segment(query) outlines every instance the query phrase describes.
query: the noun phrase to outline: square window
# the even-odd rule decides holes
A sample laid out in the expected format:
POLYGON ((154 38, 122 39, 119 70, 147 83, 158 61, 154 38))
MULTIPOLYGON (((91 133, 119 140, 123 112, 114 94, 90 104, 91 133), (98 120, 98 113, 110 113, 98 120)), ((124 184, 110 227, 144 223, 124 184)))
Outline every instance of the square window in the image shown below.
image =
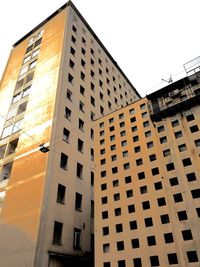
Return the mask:
POLYGON ((113 183, 113 187, 115 187, 119 186, 119 180, 115 180, 111 183, 113 183))
POLYGON ((106 177, 106 171, 104 170, 105 171, 101 171, 101 177, 106 177))
POLYGON ((182 202, 183 201, 182 194, 180 193, 176 193, 178 194, 174 194, 173 196, 175 203, 182 202))
POLYGON ((134 127, 131 127, 132 132, 133 132, 137 131, 137 126, 132 126, 134 127))
POLYGON ((103 159, 100 161, 101 165, 107 164, 106 163, 106 159, 103 159))
POLYGON ((148 246, 152 246, 156 245, 156 241, 155 236, 147 236, 147 240, 148 246))
POLYGON ((117 233, 122 232, 123 232, 123 226, 120 222, 120 224, 116 224, 115 226, 116 230, 117 233))
POLYGON ((171 254, 167 254, 169 264, 171 265, 176 264, 178 264, 178 260, 177 255, 176 253, 169 253, 171 254))
POLYGON ((174 163, 170 163, 166 165, 167 172, 168 171, 175 170, 175 168, 174 163))
POLYGON ((146 118, 148 115, 148 113, 146 112, 144 112, 140 115, 142 115, 142 118, 146 118))
POLYGON ((160 125, 157 129, 157 130, 159 133, 165 130, 163 124, 161 127, 160 125))
POLYGON ((137 238, 133 239, 131 239, 132 248, 134 249, 135 248, 139 248, 140 244, 139 246, 139 239, 137 238))
MULTIPOLYGON (((126 267, 126 265, 125 260, 119 260, 118 263, 118 267, 126 267)), ((121 250, 120 248, 119 250, 121 250)))
POLYGON ((125 140, 121 142, 121 145, 122 147, 127 146, 127 141, 125 140))
POLYGON ((147 143, 147 148, 152 148, 153 146, 153 141, 147 143))
POLYGON ((157 167, 155 168, 154 168, 151 170, 152 172, 153 177, 154 175, 158 175, 159 173, 159 168, 157 167))
POLYGON ((196 139, 198 140, 194 140, 195 146, 198 147, 200 146, 200 139, 196 139))
POLYGON ((142 263, 141 258, 134 258, 133 261, 134 267, 142 267, 142 263))
POLYGON ((134 152, 137 153, 141 151, 141 147, 139 146, 138 146, 134 148, 134 152))
POLYGON ((113 167, 112 170, 113 175, 114 174, 118 173, 118 168, 117 167, 113 167))
POLYGON ((127 157, 128 155, 128 151, 123 151, 122 153, 123 157, 127 157))
POLYGON ((120 128, 124 127, 125 126, 125 122, 120 122, 119 126, 120 124, 120 128))
POLYGON ((117 160, 117 155, 112 155, 111 158, 112 162, 113 161, 117 160))
POLYGON ((111 151, 117 150, 116 149, 116 145, 111 145, 110 147, 111 151))
POLYGON ((126 176, 125 179, 125 183, 131 183, 132 179, 131 180, 131 176, 126 176))
POLYGON ((188 220, 188 217, 186 211, 184 210, 185 211, 181 211, 177 212, 178 217, 179 221, 188 220))
POLYGON ((120 200, 120 195, 121 194, 117 193, 113 195, 114 199, 114 201, 116 201, 120 200))
POLYGON ((170 149, 167 149, 163 151, 163 156, 166 157, 170 155, 171 155, 171 153, 170 149))
POLYGON ((188 122, 194 120, 195 118, 193 114, 190 114, 186 116, 186 119, 188 122))
POLYGON ((115 139, 115 135, 111 135, 113 136, 110 136, 110 141, 114 141, 115 139))
POLYGON ((146 104, 144 103, 140 105, 140 109, 142 110, 146 108, 146 104))
POLYGON ((184 167, 191 165, 192 165, 191 159, 189 158, 185 158, 187 159, 183 159, 182 162, 184 167))
POLYGON ((129 110, 130 115, 131 114, 134 114, 135 113, 135 109, 133 108, 129 110))
POLYGON ((143 121, 143 127, 145 128, 149 126, 150 125, 149 121, 145 121, 144 123, 143 121))
POLYGON ((103 227, 102 230, 102 234, 105 235, 109 235, 109 227, 107 226, 105 227, 103 227))
POLYGON ((108 211, 103 211, 102 214, 102 219, 107 219, 108 217, 108 211))
POLYGON ((121 214, 121 208, 117 208, 113 211, 115 211, 115 216, 120 216, 121 214))
POLYGON ((125 130, 120 132, 120 136, 122 137, 126 135, 126 131, 125 130))
POLYGON ((162 224, 166 224, 170 222, 169 217, 169 215, 167 214, 162 214, 164 215, 160 215, 161 222, 162 224))
POLYGON ((199 129, 197 125, 193 125, 195 126, 191 126, 190 129, 191 133, 193 133, 199 131, 199 129))
POLYGON ((146 131, 145 134, 146 139, 147 138, 151 136, 151 131, 146 131))
POLYGON ((133 190, 131 189, 129 190, 127 190, 126 193, 127 198, 129 198, 133 196, 133 190))
POLYGON ((120 119, 124 118, 124 114, 122 113, 120 114, 119 115, 119 119, 120 119))
POLYGON ((130 168, 130 164, 129 163, 125 163, 124 165, 123 163, 124 170, 126 170, 130 168))
POLYGON ((133 138, 133 142, 135 142, 139 141, 139 136, 134 136, 133 138))
POLYGON ((145 227, 149 227, 153 226, 153 221, 151 217, 147 217, 149 218, 144 218, 145 226, 145 227))
POLYGON ((138 172, 138 179, 140 180, 145 178, 145 173, 144 172, 140 172, 139 174, 138 172))
POLYGON ((188 262, 198 262, 198 258, 197 253, 196 251, 187 251, 187 254, 188 262))
POLYGON ((170 178, 169 181, 171 186, 175 186, 179 184, 178 179, 177 177, 172 177, 174 178, 170 178))
POLYGON ((156 156, 157 155, 153 154, 149 156, 150 161, 155 161, 156 160, 156 156))
POLYGON ((165 233, 164 236, 165 243, 173 243, 174 241, 174 239, 172 233, 165 233))
POLYGON ((101 200, 102 204, 107 204, 108 202, 108 198, 105 196, 106 197, 102 197, 101 200))
POLYGON ((143 164, 143 162, 142 158, 136 160, 136 165, 139 166, 143 164))
POLYGON ((132 123, 136 121, 136 117, 132 117, 131 119, 130 117, 130 122, 132 123))
MULTIPOLYGON (((117 244, 117 250, 119 251, 124 250, 124 242, 122 241, 118 241, 117 244)), ((120 266, 121 266, 121 265, 120 264, 120 266)))
POLYGON ((115 130, 115 128, 116 127, 112 126, 109 128, 110 132, 111 132, 115 130))
POLYGON ((165 198, 163 197, 159 198, 158 197, 157 201, 159 208, 161 206, 165 206, 166 204, 165 198))
POLYGON ((174 127, 175 127, 179 125, 179 121, 177 120, 175 120, 171 122, 173 128, 174 127))
POLYGON ((131 213, 135 212, 135 205, 133 204, 129 205, 128 206, 128 212, 131 213))
POLYGON ((111 267, 111 266, 110 262, 104 262, 103 265, 103 267, 111 267))
POLYGON ((179 138, 183 136, 182 131, 179 131, 174 133, 175 137, 175 138, 179 138))
POLYGON ((155 266, 160 266, 159 261, 159 260, 158 256, 150 256, 150 262, 152 267, 155 266))
POLYGON ((163 188, 162 186, 162 182, 157 182, 155 183, 154 184, 155 190, 159 190, 163 188))
POLYGON ((109 243, 105 243, 104 245, 103 243, 103 253, 106 253, 110 251, 110 244, 109 243))
POLYGON ((193 238, 191 230, 183 230, 182 233, 183 239, 184 241, 188 240, 192 240, 193 238))
POLYGON ((160 138, 160 143, 163 144, 167 142, 167 137, 165 136, 160 138))
POLYGON ((182 152, 186 150, 187 149, 186 144, 182 144, 178 146, 179 151, 182 152))
POLYGON ((130 221, 129 224, 131 230, 133 230, 137 229, 137 222, 135 219, 134 221, 130 221))
POLYGON ((186 174, 186 175, 188 182, 191 182, 196 180, 196 176, 194 172, 190 173, 186 174))
POLYGON ((142 202, 143 211, 144 210, 150 209, 150 202, 149 201, 146 201, 142 202))
POLYGON ((147 190, 147 186, 144 186, 140 187, 140 193, 143 194, 147 193, 148 191, 147 190))
POLYGON ((200 188, 192 190, 191 191, 191 192, 193 199, 200 198, 200 188))
POLYGON ((103 184, 101 184, 101 190, 103 191, 107 189, 107 184, 105 183, 103 184))

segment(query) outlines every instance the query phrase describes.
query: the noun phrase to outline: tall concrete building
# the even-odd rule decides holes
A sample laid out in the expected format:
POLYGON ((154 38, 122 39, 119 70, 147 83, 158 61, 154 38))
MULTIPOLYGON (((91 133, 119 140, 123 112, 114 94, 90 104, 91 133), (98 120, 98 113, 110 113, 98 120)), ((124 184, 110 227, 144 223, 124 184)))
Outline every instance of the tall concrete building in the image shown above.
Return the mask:
POLYGON ((171 266, 190 267, 200 267, 200 151, 200 73, 198 68, 189 70, 192 74, 171 84, 125 107, 98 120, 98 126, 95 132, 96 163, 95 198, 95 248, 96 253, 95 267, 145 267, 158 266, 167 267, 171 266))
POLYGON ((91 266, 94 240, 93 222, 94 212, 93 188, 94 182, 94 136, 95 120, 140 98, 140 96, 117 64, 70 0, 63 6, 15 43, 12 50, 1 81, 0 90, 0 115, 3 120, 1 127, 0 154, 0 267, 33 267, 91 266))

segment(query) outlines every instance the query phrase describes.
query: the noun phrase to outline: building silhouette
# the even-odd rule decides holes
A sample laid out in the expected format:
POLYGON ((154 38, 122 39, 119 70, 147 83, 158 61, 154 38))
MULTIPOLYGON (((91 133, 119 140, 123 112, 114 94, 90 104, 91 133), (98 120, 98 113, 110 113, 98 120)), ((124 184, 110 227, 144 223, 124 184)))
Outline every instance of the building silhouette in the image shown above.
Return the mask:
POLYGON ((70 0, 69 1, 14 44, 1 81, 0 90, 1 121, 0 160, 0 234, 1 238, 0 249, 0 256, 1 266, 11 267, 16 266, 93 266, 94 237, 94 206, 93 189, 95 177, 94 146, 94 138, 95 120, 140 98, 138 93, 104 46, 70 0))

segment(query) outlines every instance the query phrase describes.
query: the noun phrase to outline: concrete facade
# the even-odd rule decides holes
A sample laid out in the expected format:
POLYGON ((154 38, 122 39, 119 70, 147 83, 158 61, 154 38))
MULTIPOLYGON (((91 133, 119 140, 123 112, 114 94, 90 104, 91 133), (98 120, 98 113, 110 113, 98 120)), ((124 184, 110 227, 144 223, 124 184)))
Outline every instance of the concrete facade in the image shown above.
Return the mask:
POLYGON ((96 130, 95 157, 96 167, 95 194, 95 249, 98 253, 95 259, 95 267, 122 267, 179 266, 184 267, 193 266, 197 267, 200 263, 200 234, 199 229, 200 207, 200 138, 199 134, 200 126, 200 72, 178 81, 144 98, 98 120, 98 126, 96 130))
POLYGON ((1 115, 4 119, 0 143, 0 234, 1 238, 0 249, 1 266, 9 267, 20 266, 25 267, 38 266, 91 266, 94 246, 94 200, 93 195, 94 173, 94 139, 95 119, 99 118, 110 112, 137 100, 140 96, 87 23, 75 7, 70 1, 49 17, 15 44, 9 58, 0 86, 0 95, 1 115))

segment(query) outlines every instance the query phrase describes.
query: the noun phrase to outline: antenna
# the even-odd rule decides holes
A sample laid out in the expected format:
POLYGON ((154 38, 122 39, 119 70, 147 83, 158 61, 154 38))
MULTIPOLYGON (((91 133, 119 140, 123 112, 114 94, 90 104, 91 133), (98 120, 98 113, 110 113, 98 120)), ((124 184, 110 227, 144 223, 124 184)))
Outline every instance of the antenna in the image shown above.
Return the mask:
POLYGON ((171 83, 173 83, 172 76, 172 74, 170 74, 170 76, 168 80, 164 79, 161 80, 164 81, 170 84, 171 83))

